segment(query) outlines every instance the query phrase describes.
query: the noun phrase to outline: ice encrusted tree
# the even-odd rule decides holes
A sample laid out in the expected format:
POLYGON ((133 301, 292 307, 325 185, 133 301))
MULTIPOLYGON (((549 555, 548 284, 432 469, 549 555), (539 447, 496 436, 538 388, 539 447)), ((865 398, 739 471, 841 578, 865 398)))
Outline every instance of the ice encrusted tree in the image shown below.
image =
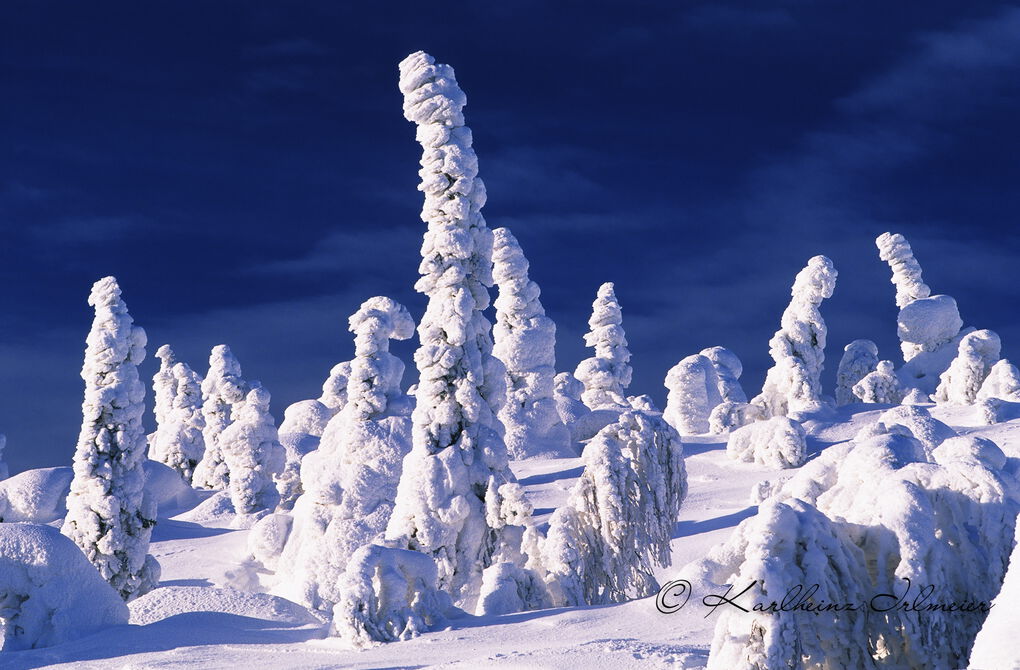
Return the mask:
POLYGON ((797 274, 791 292, 793 298, 782 316, 781 327, 770 340, 770 354, 776 364, 768 370, 761 393, 750 402, 762 407, 769 416, 785 415, 789 412, 809 409, 821 402, 821 374, 823 367, 827 329, 819 310, 821 302, 832 295, 836 283, 837 273, 830 260, 822 255, 809 259, 807 266, 797 274))
POLYGON ((74 475, 66 502, 67 512, 61 531, 79 546, 104 579, 127 601, 145 593, 159 584, 160 565, 147 551, 156 516, 155 505, 145 493, 145 436, 142 423, 145 389, 139 378, 137 366, 145 357, 146 334, 142 328, 134 326, 115 278, 107 277, 94 283, 88 302, 95 308, 95 318, 89 335, 81 375, 85 382, 82 425, 74 457, 74 475))
POLYGON ((998 335, 991 330, 979 330, 964 336, 960 342, 957 355, 948 368, 942 375, 934 396, 935 402, 962 405, 973 404, 982 385, 990 373, 994 364, 999 360, 1001 345, 998 335))
POLYGON ((203 433, 205 445, 205 454, 195 470, 193 482, 196 486, 213 489, 225 489, 229 482, 229 468, 224 460, 220 443, 220 435, 236 418, 250 389, 248 384, 241 378, 241 366, 227 345, 217 345, 212 350, 209 363, 209 370, 201 386, 203 397, 202 413, 206 423, 203 433))
POLYGON ((231 424, 219 436, 219 445, 223 460, 229 473, 228 491, 236 513, 242 515, 275 509, 281 500, 275 481, 283 471, 285 463, 285 452, 278 440, 278 434, 273 418, 269 412, 271 397, 268 391, 259 386, 248 392, 244 403, 231 424))
POLYGON ((419 373, 413 416, 413 447, 404 464, 387 536, 405 547, 426 553, 437 561, 439 586, 469 607, 473 607, 482 570, 492 563, 510 539, 507 529, 517 511, 501 501, 517 498, 497 414, 505 391, 505 367, 492 356, 491 326, 483 314, 490 301, 492 236, 481 214, 486 189, 477 175, 477 160, 461 109, 467 102, 450 66, 435 63, 432 57, 419 51, 400 62, 400 89, 404 95, 404 117, 417 125, 417 138, 423 148, 420 190, 426 195, 421 218, 427 223, 417 290, 428 295, 428 304, 418 329, 421 344, 414 357, 419 373))
POLYGON ((632 368, 628 363, 631 357, 622 325, 622 313, 612 282, 605 282, 598 290, 589 322, 590 331, 584 335, 585 346, 595 349, 595 355, 580 362, 573 375, 584 384, 585 389, 582 395, 583 402, 592 410, 607 407, 628 407, 625 390, 629 386, 632 376, 632 368))
POLYGON ((1020 373, 1014 365, 1005 359, 1001 359, 992 366, 989 372, 976 396, 978 400, 993 398, 1015 403, 1020 402, 1020 373))
POLYGON ((723 401, 719 391, 720 381, 713 362, 705 356, 699 354, 686 357, 669 370, 665 379, 664 386, 668 389, 667 404, 662 417, 679 432, 688 435, 708 433, 709 429, 709 420, 712 410, 723 401))
POLYGON ((835 396, 837 406, 841 406, 857 402, 852 388, 869 373, 874 371, 877 367, 879 362, 877 345, 870 340, 859 339, 851 342, 844 349, 844 354, 840 361, 837 371, 837 380, 835 396))
POLYGON ((767 420, 754 422, 734 430, 730 435, 727 444, 727 454, 731 457, 746 462, 754 462, 773 468, 794 468, 803 465, 807 457, 806 432, 799 423, 783 416, 777 416, 767 420))
POLYGON ((347 401, 347 389, 351 368, 351 361, 345 361, 336 364, 331 370, 329 376, 324 383, 322 389, 322 394, 318 400, 322 404, 331 410, 333 416, 342 410, 347 401))
POLYGON ((547 316, 539 298, 541 289, 528 276, 529 265, 514 235, 506 227, 493 230, 493 278, 500 292, 494 303, 496 314, 493 355, 505 365, 507 372, 507 399, 498 415, 505 428, 505 442, 510 458, 519 459, 540 455, 572 456, 569 431, 560 419, 554 397, 556 324, 547 316))
POLYGON ((653 574, 653 564, 668 568, 671 560, 670 545, 674 523, 687 490, 686 473, 680 436, 659 415, 638 411, 624 411, 616 422, 602 429, 583 451, 584 472, 570 493, 567 503, 556 510, 550 520, 548 533, 541 545, 541 561, 554 603, 558 606, 611 603, 652 594, 659 588, 653 574))
POLYGON ((852 389, 853 394, 860 402, 890 404, 900 404, 905 396, 905 390, 896 375, 892 361, 880 361, 875 370, 864 376, 852 389))
POLYGON ((931 293, 930 289, 922 280, 922 270, 914 256, 910 244, 900 233, 892 234, 887 232, 880 235, 876 240, 881 260, 889 264, 893 275, 891 280, 896 289, 896 306, 901 308, 918 299, 928 298, 931 293))
POLYGON ((202 413, 201 377, 184 363, 175 361, 174 354, 168 345, 162 345, 156 355, 161 359, 161 366, 153 381, 157 430, 148 436, 149 458, 175 468, 188 483, 192 482, 195 469, 203 457, 205 450, 204 436, 205 418, 202 413))
POLYGON ((699 354, 711 360, 718 378, 718 390, 723 402, 747 403, 747 397, 739 381, 743 371, 742 363, 735 353, 724 347, 717 346, 703 349, 699 354))
POLYGON ((283 551, 281 563, 287 566, 287 584, 281 584, 281 593, 319 611, 329 612, 340 599, 337 587, 346 566, 357 549, 373 540, 384 531, 392 511, 403 459, 410 449, 410 406, 400 388, 405 365, 389 351, 389 339, 408 339, 414 334, 414 322, 406 308, 387 297, 373 297, 363 303, 358 311, 350 317, 350 328, 355 334, 355 356, 351 363, 347 404, 326 426, 319 449, 308 456, 301 470, 305 491, 294 507, 294 525, 283 551))

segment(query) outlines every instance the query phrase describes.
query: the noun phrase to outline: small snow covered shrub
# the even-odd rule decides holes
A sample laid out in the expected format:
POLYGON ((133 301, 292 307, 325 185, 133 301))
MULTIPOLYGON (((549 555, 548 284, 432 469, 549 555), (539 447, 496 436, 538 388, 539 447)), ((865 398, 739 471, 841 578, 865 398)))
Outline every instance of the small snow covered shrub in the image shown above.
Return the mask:
POLYGON ((715 366, 709 358, 699 354, 686 357, 668 371, 664 384, 669 391, 663 418, 682 434, 703 434, 709 432, 709 420, 712 410, 723 401, 719 391, 720 382, 715 366))
POLYGON ((836 404, 840 406, 856 402, 858 401, 852 390, 855 385, 869 373, 876 369, 879 361, 877 345, 872 341, 864 339, 857 339, 844 347, 844 354, 840 361, 837 371, 836 404))
POLYGON ((511 562, 501 562, 492 565, 483 571, 482 584, 476 614, 480 616, 505 614, 551 607, 551 602, 547 588, 544 582, 534 571, 520 567, 511 562))
POLYGON ((442 622, 451 605, 449 596, 438 587, 438 573, 435 562, 423 553, 373 544, 362 546, 352 557, 340 581, 338 591, 342 594, 341 599, 333 609, 332 635, 338 636, 353 646, 367 646, 374 642, 387 642, 407 639, 417 636, 442 622))
POLYGON ((201 378, 184 363, 176 361, 172 349, 167 345, 162 345, 156 353, 162 364, 153 379, 155 405, 154 410, 158 430, 148 436, 149 458, 167 465, 178 471, 187 482, 191 483, 197 464, 201 461, 205 451, 204 435, 205 419, 202 413, 202 404, 201 378))
POLYGON ((1001 359, 992 366, 977 394, 976 399, 981 400, 989 398, 995 398, 1011 402, 1020 402, 1020 373, 1015 366, 1005 359, 1001 359))
POLYGON ((195 486, 213 489, 225 489, 229 482, 229 468, 225 462, 220 445, 220 435, 237 418, 250 387, 241 377, 241 366, 227 345, 218 345, 211 350, 208 372, 201 386, 203 397, 202 413, 205 419, 203 434, 205 445, 205 453, 195 470, 192 480, 195 486))
POLYGON ((585 345, 594 349, 595 355, 580 362, 573 375, 585 385, 582 399, 586 406, 594 410, 605 407, 627 407, 625 391, 631 381, 632 369, 628 362, 631 358, 622 324, 622 312, 615 293, 614 284, 608 281, 599 288, 589 323, 590 331, 584 337, 585 345))
POLYGON ((561 421, 554 396, 555 356, 555 324, 546 314, 539 298, 541 289, 528 276, 529 265, 516 239, 507 228, 494 229, 493 276, 500 293, 495 301, 496 315, 493 355, 505 364, 507 375, 507 400, 498 414, 506 430, 505 443, 511 459, 522 459, 531 456, 573 456, 570 432, 561 421))
POLYGON ((567 503, 554 512, 541 551, 543 565, 554 603, 560 606, 619 602, 652 594, 659 588, 652 572, 652 565, 669 566, 673 525, 687 490, 686 473, 679 434, 659 416, 638 411, 624 411, 617 422, 602 429, 583 451, 584 472, 570 493, 567 503))
POLYGON ((709 433, 718 435, 725 433, 757 421, 767 418, 765 411, 761 406, 747 403, 733 402, 723 402, 715 407, 712 411, 709 418, 709 433))
POLYGON ((248 550, 253 558, 267 568, 275 571, 278 566, 279 559, 284 549, 291 530, 293 520, 290 515, 283 513, 272 513, 262 517, 253 525, 248 534, 247 543, 248 550))
POLYGON ((721 346, 717 346, 704 349, 700 353, 712 362, 719 381, 718 390, 723 402, 734 402, 747 403, 747 397, 740 384, 739 379, 743 371, 741 362, 735 353, 721 346))
POLYGON ((819 310, 821 302, 832 295, 838 275, 829 259, 823 256, 814 256, 796 277, 791 291, 792 299, 782 316, 781 327, 770 340, 770 354, 776 364, 768 370, 761 393, 750 402, 762 407, 768 416, 780 416, 788 413, 812 408, 821 402, 821 374, 823 367, 827 328, 819 310))
POLYGON ((981 387, 993 366, 999 359, 1001 345, 998 335, 989 330, 979 330, 966 335, 960 342, 957 356, 940 378, 940 382, 934 396, 936 402, 961 405, 973 404, 981 387))
POLYGON ((277 430, 272 417, 269 413, 270 395, 264 388, 256 387, 249 392, 242 407, 232 423, 218 438, 223 460, 230 474, 228 488, 236 514, 243 515, 275 509, 281 500, 275 481, 283 472, 285 464, 285 451, 278 441, 277 430))
POLYGON ((32 524, 4 523, 0 525, 0 651, 5 651, 52 646, 90 634, 104 627, 128 623, 128 608, 115 590, 100 576, 75 544, 52 527, 32 524))
POLYGON ((802 466, 807 459, 806 432, 799 423, 781 416, 750 424, 735 430, 730 434, 727 444, 727 453, 735 459, 746 462, 753 462, 774 468, 793 468, 802 466))
POLYGON ((892 361, 880 361, 875 370, 867 374, 857 383, 853 386, 852 391, 855 397, 862 403, 900 404, 905 396, 905 391, 894 371, 894 367, 892 361))
POLYGON ((145 331, 134 325, 115 278, 105 277, 94 284, 88 301, 95 309, 95 318, 89 334, 81 376, 85 381, 82 425, 74 457, 74 476, 66 503, 68 512, 61 531, 76 543, 100 573, 127 602, 158 585, 160 565, 147 552, 157 508, 144 489, 145 436, 142 424, 144 389, 138 375, 137 365, 145 358, 145 331))

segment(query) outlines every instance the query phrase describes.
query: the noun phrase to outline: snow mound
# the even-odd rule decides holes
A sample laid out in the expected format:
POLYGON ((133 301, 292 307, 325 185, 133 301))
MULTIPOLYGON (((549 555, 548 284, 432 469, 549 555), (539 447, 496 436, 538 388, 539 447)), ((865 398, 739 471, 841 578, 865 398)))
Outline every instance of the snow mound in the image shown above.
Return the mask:
POLYGON ((130 624, 145 625, 179 614, 191 612, 218 612, 254 618, 290 625, 324 624, 324 622, 302 606, 280 597, 262 593, 249 593, 226 588, 183 586, 166 586, 154 590, 130 603, 130 624))
POLYGON ((1020 637, 1016 633, 1016 619, 1013 605, 1020 599, 1020 524, 1016 525, 1015 547, 1012 552, 1008 570, 1001 589, 992 603, 992 609, 976 637, 969 661, 969 667, 979 670, 984 669, 1020 669, 1020 637))
POLYGON ((220 491, 215 493, 194 508, 174 517, 177 520, 193 523, 208 525, 230 524, 235 521, 236 516, 232 502, 228 491, 220 491))
POLYGON ((727 445, 727 453, 735 459, 746 462, 755 462, 769 467, 780 468, 792 468, 802 466, 807 458, 806 432, 800 424, 784 416, 778 416, 768 420, 756 422, 739 428, 731 433, 727 445))
POLYGON ((0 482, 0 521, 9 522, 49 523, 63 518, 66 513, 66 498, 68 494, 73 473, 71 467, 56 467, 30 470, 20 473, 0 482))
POLYGON ((146 460, 143 464, 145 475, 145 490, 156 505, 158 514, 164 517, 171 515, 176 511, 192 507, 198 500, 198 495, 194 489, 186 483, 178 471, 158 461, 146 460))
POLYGON ((103 627, 128 623, 128 611, 118 594, 100 575, 74 542, 52 527, 32 524, 2 523, 0 527, 0 600, 0 637, 0 648, 4 651, 51 646, 90 634, 103 627))
POLYGON ((947 295, 937 295, 916 300, 906 305, 900 310, 897 322, 898 335, 902 341, 918 345, 921 351, 931 352, 956 337, 963 325, 955 299, 947 295))

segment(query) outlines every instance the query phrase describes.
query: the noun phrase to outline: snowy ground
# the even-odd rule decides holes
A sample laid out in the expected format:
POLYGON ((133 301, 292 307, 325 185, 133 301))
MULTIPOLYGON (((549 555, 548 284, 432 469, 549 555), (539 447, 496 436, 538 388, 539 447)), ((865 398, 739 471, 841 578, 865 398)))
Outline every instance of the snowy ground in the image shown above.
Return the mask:
MULTIPOLYGON (((52 648, 4 653, 1 665, 6 670, 52 667, 59 668, 432 668, 504 667, 509 668, 697 668, 705 665, 715 622, 695 593, 686 607, 671 616, 658 613, 653 597, 613 606, 546 610, 493 617, 465 617, 449 622, 448 627, 413 640, 356 651, 342 648, 336 639, 325 638, 325 626, 297 605, 258 592, 259 577, 246 563, 246 531, 231 529, 225 520, 195 522, 196 514, 183 513, 157 524, 151 551, 162 564, 162 588, 132 604, 132 625, 111 628, 92 636, 52 648)), ((684 576, 682 567, 725 539, 739 522, 757 512, 749 501, 752 486, 763 479, 789 478, 795 470, 779 471, 733 461, 725 455, 725 438, 707 436, 684 439, 690 490, 677 523, 673 544, 673 566, 656 574, 661 583, 684 576)), ((563 500, 581 470, 580 458, 515 463, 513 468, 532 499, 540 522, 563 500)), ((811 455, 854 436, 862 426, 875 420, 887 406, 853 406, 844 408, 830 420, 807 421, 811 455)), ((978 434, 996 441, 1009 457, 1020 458, 1020 420, 989 427, 979 425, 976 408, 932 409, 933 415, 965 434, 978 434)))

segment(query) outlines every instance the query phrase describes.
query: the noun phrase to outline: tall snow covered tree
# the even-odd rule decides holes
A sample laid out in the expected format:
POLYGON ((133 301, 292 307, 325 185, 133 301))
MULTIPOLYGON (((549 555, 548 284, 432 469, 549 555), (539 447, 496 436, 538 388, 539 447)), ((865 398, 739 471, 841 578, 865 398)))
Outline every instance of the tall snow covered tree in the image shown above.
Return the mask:
POLYGON ((735 353, 724 347, 717 346, 703 349, 699 354, 707 358, 712 362, 719 381, 718 390, 723 402, 746 403, 747 397, 739 381, 743 370, 741 362, 735 353))
POLYGON ((840 361, 837 371, 837 381, 835 398, 838 407, 856 402, 857 400, 853 392, 853 387, 869 373, 874 371, 877 367, 879 362, 877 345, 872 341, 864 339, 859 339, 853 341, 844 348, 844 354, 840 361))
POLYGON ((930 289, 922 280, 922 270, 914 256, 909 242, 900 233, 892 234, 887 232, 880 235, 876 240, 880 258, 889 264, 893 274, 891 281, 896 286, 896 301, 897 307, 902 308, 916 300, 926 298, 931 295, 930 289))
POLYGON ((241 377, 241 366, 227 345, 217 345, 211 352, 208 372, 201 386, 203 397, 202 413, 206 423, 203 433, 205 445, 205 455, 195 470, 193 481, 196 486, 213 489, 225 489, 229 482, 229 468, 223 457, 220 442, 220 435, 236 418, 250 389, 248 385, 241 377))
POLYGON ((483 569, 495 561, 509 534, 504 532, 515 511, 500 500, 515 487, 497 415, 505 392, 505 367, 492 356, 491 326, 483 314, 490 301, 492 236, 481 214, 486 189, 477 175, 477 160, 461 109, 467 102, 450 66, 435 63, 432 57, 419 51, 402 60, 399 70, 405 118, 417 124, 417 138, 423 149, 420 190, 426 195, 421 218, 427 223, 417 290, 428 295, 428 306, 418 329, 421 344, 415 355, 419 378, 413 415, 413 449, 405 461, 387 536, 408 548, 426 553, 437 561, 439 586, 472 609, 483 569))
POLYGON ((81 376, 85 381, 83 420, 74 458, 74 475, 66 503, 68 512, 60 531, 77 544, 104 577, 127 602, 158 585, 160 570, 158 562, 147 553, 152 528, 156 518, 156 507, 144 492, 145 435, 142 424, 145 391, 136 367, 144 359, 146 339, 144 330, 134 325, 115 278, 105 277, 94 284, 88 301, 95 309, 95 318, 89 334, 81 376))
POLYGON ((275 509, 280 500, 275 481, 283 471, 286 457, 284 449, 278 440, 278 435, 273 418, 269 413, 270 393, 259 386, 249 391, 243 405, 232 422, 219 437, 219 444, 223 460, 229 472, 228 489, 236 514, 251 514, 262 511, 275 509))
POLYGON ((329 611, 339 601, 338 582, 354 552, 384 531, 392 511, 402 460, 411 447, 410 404, 400 388, 405 365, 389 351, 389 339, 409 339, 414 333, 414 321, 404 307, 387 297, 373 297, 363 303, 358 311, 350 317, 350 328, 355 334, 355 357, 350 364, 350 384, 344 409, 328 423, 318 450, 308 455, 301 468, 305 492, 294 506, 294 523, 280 562, 287 567, 287 582, 280 585, 280 593, 320 611, 329 611))
POLYGON ((500 293, 494 303, 496 311, 493 354, 507 367, 507 400, 499 414, 506 431, 505 441, 509 455, 516 460, 537 455, 572 456, 570 432, 560 419, 554 398, 555 358, 555 324, 545 313, 539 298, 541 289, 528 276, 529 265, 516 239, 507 228, 494 229, 493 276, 500 293))
POLYGON ((584 336, 586 346, 595 349, 595 355, 580 362, 573 375, 585 385, 582 399, 587 406, 593 409, 604 407, 628 407, 625 390, 631 382, 632 368, 628 363, 631 357, 622 325, 622 313, 612 282, 606 282, 599 288, 589 322, 590 332, 584 336))
POLYGON ((814 256, 796 277, 791 292, 793 298, 782 316, 781 327, 770 341, 770 354, 776 364, 768 370, 761 394, 751 401, 773 416, 785 415, 789 412, 809 409, 821 401, 821 374, 823 367, 827 329, 819 310, 821 302, 832 295, 836 281, 837 273, 830 260, 823 256, 814 256))
POLYGON ((162 345, 156 354, 161 360, 161 366, 153 379, 157 430, 148 436, 150 459, 164 463, 178 471, 187 482, 191 483, 195 469, 205 453, 204 435, 205 419, 202 412, 201 378, 183 362, 176 362, 173 352, 168 345, 162 345))
POLYGON ((719 392, 720 382, 715 366, 711 360, 705 356, 698 354, 684 358, 668 371, 664 384, 669 391, 663 418, 680 433, 690 435, 707 433, 709 429, 709 419, 714 408, 723 401, 719 392))

